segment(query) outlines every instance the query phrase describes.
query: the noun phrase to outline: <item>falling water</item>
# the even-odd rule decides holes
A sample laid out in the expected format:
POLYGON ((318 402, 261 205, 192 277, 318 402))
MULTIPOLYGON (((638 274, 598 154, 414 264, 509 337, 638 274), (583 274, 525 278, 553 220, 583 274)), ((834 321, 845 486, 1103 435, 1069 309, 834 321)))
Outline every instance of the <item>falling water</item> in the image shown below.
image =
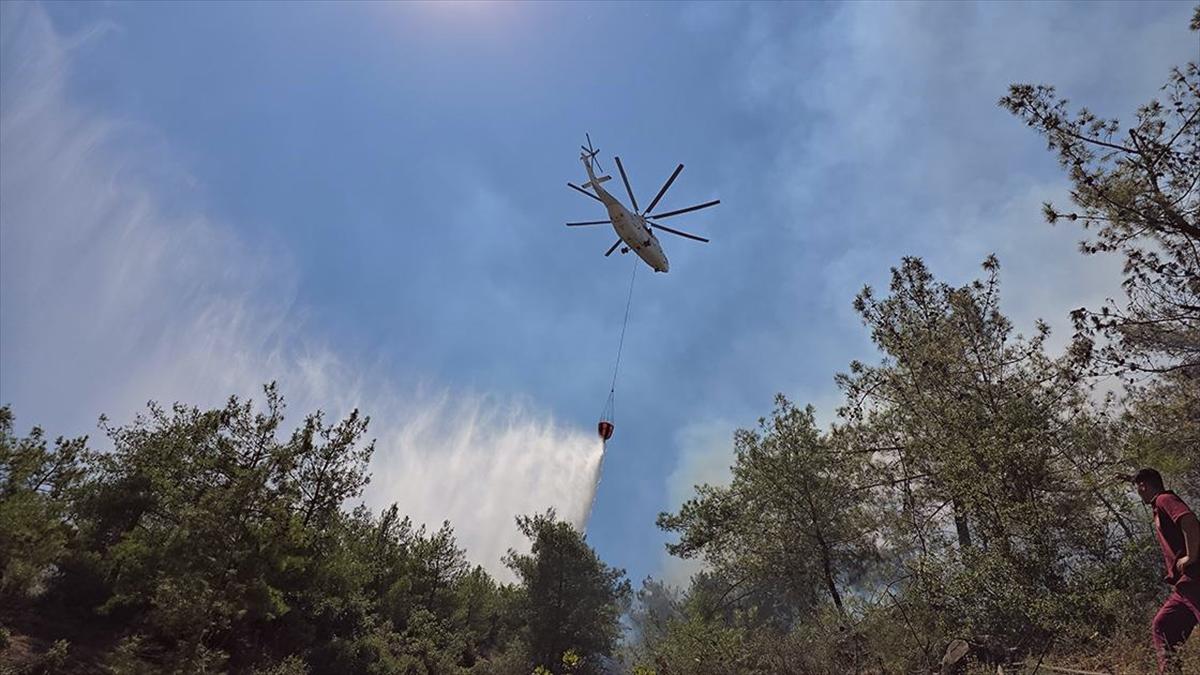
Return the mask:
POLYGON ((586 514, 582 522, 575 525, 578 529, 586 534, 588 524, 589 524, 599 486, 601 481, 603 461, 605 456, 606 446, 605 442, 600 442, 600 446, 599 457, 594 466, 593 475, 586 514))
POLYGON ((394 406, 382 401, 360 403, 363 409, 372 411, 378 443, 371 467, 373 478, 366 495, 369 504, 378 509, 394 502, 416 522, 436 527, 448 518, 469 559, 505 578, 509 572, 499 561, 509 549, 527 551, 530 545, 515 527, 514 518, 554 509, 559 518, 585 531, 595 498, 605 448, 592 431, 559 425, 542 413, 523 406, 503 403, 493 398, 459 395, 428 397, 394 406))

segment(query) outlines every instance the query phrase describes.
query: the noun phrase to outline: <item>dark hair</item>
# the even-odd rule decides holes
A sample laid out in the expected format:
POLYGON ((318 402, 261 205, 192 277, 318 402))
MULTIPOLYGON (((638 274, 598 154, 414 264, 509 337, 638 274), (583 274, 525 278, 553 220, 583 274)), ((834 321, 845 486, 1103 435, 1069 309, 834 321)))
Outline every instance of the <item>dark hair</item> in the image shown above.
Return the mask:
POLYGON ((1156 489, 1161 490, 1165 487, 1163 481, 1161 474, 1156 470, 1152 468, 1142 468, 1133 477, 1133 482, 1143 482, 1156 489))

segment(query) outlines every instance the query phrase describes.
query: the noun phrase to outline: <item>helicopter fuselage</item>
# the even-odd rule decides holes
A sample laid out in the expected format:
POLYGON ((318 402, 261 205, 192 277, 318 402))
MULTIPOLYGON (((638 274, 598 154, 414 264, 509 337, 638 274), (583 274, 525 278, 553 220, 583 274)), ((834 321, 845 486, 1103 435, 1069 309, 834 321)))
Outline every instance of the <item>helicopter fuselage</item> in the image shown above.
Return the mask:
POLYGON ((623 204, 604 189, 595 175, 590 158, 585 155, 582 160, 589 177, 588 185, 605 206, 615 232, 625 245, 621 252, 632 250, 655 271, 666 273, 669 269, 669 263, 660 243, 642 217, 626 208, 623 204))

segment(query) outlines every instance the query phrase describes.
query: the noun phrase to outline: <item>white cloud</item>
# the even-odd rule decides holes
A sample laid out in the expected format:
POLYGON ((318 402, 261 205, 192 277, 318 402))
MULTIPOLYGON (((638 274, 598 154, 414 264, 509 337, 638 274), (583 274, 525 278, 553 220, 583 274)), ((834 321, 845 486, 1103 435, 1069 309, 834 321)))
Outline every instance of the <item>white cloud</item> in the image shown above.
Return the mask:
POLYGON ((475 392, 451 391, 441 387, 402 388, 382 378, 376 369, 333 352, 312 336, 317 327, 293 301, 299 271, 285 248, 256 246, 239 237, 231 227, 207 218, 191 177, 173 162, 167 144, 148 130, 94 113, 73 103, 67 85, 72 60, 85 57, 89 39, 97 29, 73 38, 58 35, 40 6, 4 2, 1 22, 3 63, 0 130, 0 398, 13 405, 19 422, 43 424, 52 433, 87 434, 102 411, 118 422, 130 419, 148 399, 218 406, 230 393, 255 396, 264 382, 278 380, 294 419, 317 407, 339 416, 356 407, 373 417, 369 435, 379 439, 366 498, 374 508, 397 502, 403 512, 435 527, 448 518, 471 559, 508 578, 498 559, 508 547, 526 548, 512 521, 515 515, 553 508, 580 527, 586 524, 603 451, 593 432, 564 426, 527 403, 503 401, 475 392))

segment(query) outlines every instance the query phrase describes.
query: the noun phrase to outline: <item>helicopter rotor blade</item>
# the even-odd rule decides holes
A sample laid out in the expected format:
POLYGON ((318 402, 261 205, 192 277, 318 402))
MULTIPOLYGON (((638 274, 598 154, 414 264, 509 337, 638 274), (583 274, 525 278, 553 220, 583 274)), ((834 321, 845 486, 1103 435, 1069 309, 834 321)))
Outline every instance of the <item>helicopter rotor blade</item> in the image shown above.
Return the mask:
POLYGON ((654 223, 647 220, 647 224, 657 229, 661 230, 683 237, 706 243, 708 243, 709 239, 690 234, 654 223))
POLYGON ((656 218, 661 219, 714 206, 720 204, 720 199, 681 209, 660 214, 649 215, 645 217, 652 218, 656 218))
POLYGON ((567 185, 572 188, 579 192, 592 198, 603 203, 603 202, 599 197, 572 183, 568 182, 567 185))
POLYGON ((613 156, 622 178, 633 207, 635 213, 639 212, 639 208, 635 197, 631 189, 627 176, 620 159, 618 156, 613 156))
POLYGON ((581 226, 586 226, 604 224, 610 224, 612 220, 602 220, 598 221, 574 222, 566 222, 566 226, 570 227, 581 226))
POLYGON ((670 177, 660 190, 650 205, 645 211, 646 214, 652 211, 684 167, 684 164, 679 164, 670 177))
POLYGON ((619 238, 608 250, 604 255, 607 257, 611 255, 622 242, 619 238))

